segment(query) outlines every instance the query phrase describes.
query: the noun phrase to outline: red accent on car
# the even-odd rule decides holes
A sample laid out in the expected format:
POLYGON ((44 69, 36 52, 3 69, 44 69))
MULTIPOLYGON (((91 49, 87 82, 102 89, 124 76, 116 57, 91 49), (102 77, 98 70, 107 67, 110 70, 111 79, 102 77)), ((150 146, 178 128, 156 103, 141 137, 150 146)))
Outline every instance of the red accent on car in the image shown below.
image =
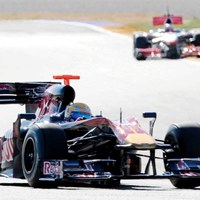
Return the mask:
POLYGON ((173 24, 183 24, 183 20, 182 16, 169 16, 171 17, 166 16, 162 16, 160 17, 153 17, 153 25, 156 26, 165 24, 168 18, 169 18, 171 19, 173 24))
POLYGON ((77 76, 73 75, 54 75, 53 78, 56 79, 63 79, 64 80, 64 84, 66 85, 70 85, 70 80, 73 79, 80 79, 80 76, 76 75, 77 76))

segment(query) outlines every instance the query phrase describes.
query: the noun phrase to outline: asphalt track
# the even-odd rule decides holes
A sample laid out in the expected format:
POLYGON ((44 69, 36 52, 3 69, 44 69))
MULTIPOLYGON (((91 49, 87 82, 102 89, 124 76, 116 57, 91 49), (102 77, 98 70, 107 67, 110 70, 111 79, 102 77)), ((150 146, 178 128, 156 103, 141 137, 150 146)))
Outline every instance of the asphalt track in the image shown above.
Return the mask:
MULTIPOLYGON (((138 118, 143 128, 148 131, 148 120, 142 119, 142 112, 149 111, 156 111, 158 114, 154 135, 158 138, 163 138, 169 125, 174 122, 198 122, 199 118, 199 107, 200 95, 199 97, 200 83, 199 74, 200 70, 198 62, 183 59, 177 60, 148 60, 143 62, 139 62, 134 59, 132 55, 132 39, 126 36, 109 32, 93 26, 84 24, 59 21, 48 21, 42 20, 38 21, 8 21, 0 22, 0 52, 1 68, 0 81, 51 81, 54 74, 77 74, 81 76, 80 81, 74 81, 70 84, 76 89, 76 101, 87 102, 95 115, 102 111, 104 116, 114 119, 119 119, 119 109, 122 108, 124 118, 134 116, 138 118)), ((58 199, 64 198, 69 199, 132 199, 137 197, 137 199, 178 199, 197 199, 199 192, 199 188, 191 190, 179 190, 173 187, 168 180, 138 180, 122 181, 122 185, 118 188, 113 189, 71 186, 61 187, 57 189, 33 189, 29 187, 26 182, 13 179, 0 178, 0 192, 2 200, 7 199, 58 199)), ((18 111, 18 108, 9 106, 5 110, 4 105, 1 109, 1 114, 5 117, 1 118, 2 129, 10 126, 18 111)), ((162 173, 163 169, 162 162, 158 162, 158 171, 162 173)))

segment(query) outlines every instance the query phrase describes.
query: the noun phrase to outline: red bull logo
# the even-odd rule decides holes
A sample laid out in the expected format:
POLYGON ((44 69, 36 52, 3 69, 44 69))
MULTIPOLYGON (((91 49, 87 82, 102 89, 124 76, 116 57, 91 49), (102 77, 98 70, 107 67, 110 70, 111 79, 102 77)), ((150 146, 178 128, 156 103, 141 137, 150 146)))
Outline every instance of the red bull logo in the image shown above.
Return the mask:
POLYGON ((61 162, 57 161, 51 161, 53 162, 48 161, 44 161, 46 162, 43 162, 43 174, 46 175, 52 175, 59 176, 59 177, 63 175, 63 171, 62 169, 61 162))

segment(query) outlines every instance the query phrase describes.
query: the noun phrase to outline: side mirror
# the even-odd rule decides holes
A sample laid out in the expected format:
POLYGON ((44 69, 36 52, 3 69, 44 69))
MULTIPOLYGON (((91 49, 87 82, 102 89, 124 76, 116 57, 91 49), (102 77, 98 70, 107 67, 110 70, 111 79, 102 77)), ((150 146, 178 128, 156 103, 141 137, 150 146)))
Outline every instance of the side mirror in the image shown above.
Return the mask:
POLYGON ((155 112, 145 112, 144 114, 143 112, 143 117, 146 118, 156 118, 157 117, 157 113, 155 112))

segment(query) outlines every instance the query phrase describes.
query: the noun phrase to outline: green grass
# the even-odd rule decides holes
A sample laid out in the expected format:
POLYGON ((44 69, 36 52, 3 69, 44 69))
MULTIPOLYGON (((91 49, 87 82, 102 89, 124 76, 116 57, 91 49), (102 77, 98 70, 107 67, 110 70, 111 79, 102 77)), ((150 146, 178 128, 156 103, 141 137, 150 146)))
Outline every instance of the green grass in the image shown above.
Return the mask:
POLYGON ((200 19, 196 18, 191 19, 193 20, 186 20, 182 26, 180 27, 188 29, 196 28, 200 28, 200 19))

